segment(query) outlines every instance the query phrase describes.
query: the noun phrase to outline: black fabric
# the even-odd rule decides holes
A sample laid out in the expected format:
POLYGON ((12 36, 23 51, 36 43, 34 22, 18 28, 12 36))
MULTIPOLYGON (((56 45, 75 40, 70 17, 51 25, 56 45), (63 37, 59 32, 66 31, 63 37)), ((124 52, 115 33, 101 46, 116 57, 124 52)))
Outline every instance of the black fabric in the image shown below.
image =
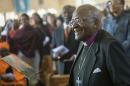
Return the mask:
MULTIPOLYGON (((84 58, 87 58, 88 61, 85 61, 84 71, 82 70, 83 77, 82 80, 82 85, 80 86, 130 86, 130 58, 127 57, 126 53, 121 44, 116 41, 116 40, 112 38, 112 36, 108 34, 108 33, 102 30, 97 34, 96 40, 92 48, 91 50, 90 48, 89 54, 86 54, 86 56, 83 55, 84 58), (100 72, 95 72, 94 74, 94 70, 97 68, 100 68, 100 72)), ((82 48, 81 48, 83 45, 83 43, 81 43, 79 53, 77 53, 77 58, 74 63, 72 67, 71 74, 70 72, 69 86, 76 86, 75 83, 76 83, 74 79, 74 72, 80 70, 74 70, 74 68, 78 60, 78 57, 82 57, 80 52, 82 48)))
POLYGON ((13 70, 11 66, 10 66, 6 69, 6 73, 13 73, 13 70))

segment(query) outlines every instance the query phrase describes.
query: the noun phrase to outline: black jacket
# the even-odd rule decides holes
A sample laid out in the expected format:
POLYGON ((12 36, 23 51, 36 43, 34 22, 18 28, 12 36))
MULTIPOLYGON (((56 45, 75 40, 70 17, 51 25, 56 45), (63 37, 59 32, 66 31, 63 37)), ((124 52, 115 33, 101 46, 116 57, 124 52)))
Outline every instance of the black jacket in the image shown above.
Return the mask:
MULTIPOLYGON (((120 44, 107 33, 105 31, 101 30, 97 35, 96 40, 92 47, 93 48, 89 50, 89 54, 86 54, 84 58, 87 58, 88 60, 87 62, 85 61, 86 66, 84 66, 84 70, 85 70, 83 73, 82 85, 79 86, 130 86, 130 57, 129 59, 126 55, 126 53, 122 47, 122 45, 120 44), (95 72, 96 68, 100 69, 100 71, 95 72)), ((77 82, 75 82, 73 74, 75 72, 73 71, 76 63, 78 60, 78 58, 81 54, 81 50, 83 46, 83 43, 81 42, 78 50, 77 57, 73 65, 70 76, 69 82, 69 86, 78 86, 74 84, 77 82)), ((77 71, 79 71, 78 69, 77 71)))

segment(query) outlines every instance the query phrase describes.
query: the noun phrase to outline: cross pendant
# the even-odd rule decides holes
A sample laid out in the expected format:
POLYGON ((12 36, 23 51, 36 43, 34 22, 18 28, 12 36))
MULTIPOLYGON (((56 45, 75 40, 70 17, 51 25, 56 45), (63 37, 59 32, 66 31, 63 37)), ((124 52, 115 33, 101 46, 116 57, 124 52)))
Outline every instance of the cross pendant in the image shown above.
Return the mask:
POLYGON ((79 77, 78 78, 76 81, 77 85, 80 86, 81 85, 81 81, 79 77))

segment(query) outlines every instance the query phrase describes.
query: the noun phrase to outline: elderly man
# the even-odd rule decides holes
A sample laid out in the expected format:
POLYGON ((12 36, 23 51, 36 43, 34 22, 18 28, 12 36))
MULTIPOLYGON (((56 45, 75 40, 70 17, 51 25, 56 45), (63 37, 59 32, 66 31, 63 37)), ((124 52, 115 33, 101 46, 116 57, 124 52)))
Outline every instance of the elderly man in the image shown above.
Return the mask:
POLYGON ((69 86, 130 86, 130 60, 126 55, 126 53, 123 49, 120 43, 119 43, 110 35, 106 32, 102 30, 101 29, 101 18, 100 11, 96 8, 93 6, 87 4, 81 6, 76 9, 71 20, 70 25, 73 30, 75 34, 75 39, 80 40, 81 42, 77 53, 77 57, 71 71, 69 82, 69 86))

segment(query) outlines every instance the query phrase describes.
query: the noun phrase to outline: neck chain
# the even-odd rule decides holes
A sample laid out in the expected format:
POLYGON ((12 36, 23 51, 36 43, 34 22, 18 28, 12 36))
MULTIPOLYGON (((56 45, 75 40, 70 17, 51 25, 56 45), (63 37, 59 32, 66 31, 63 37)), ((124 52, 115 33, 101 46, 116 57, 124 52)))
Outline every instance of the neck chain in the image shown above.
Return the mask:
MULTIPOLYGON (((78 75, 76 82, 78 86, 80 86, 82 82, 80 78, 80 74, 84 65, 84 63, 86 59, 86 58, 81 57, 80 63, 81 63, 81 65, 79 64, 78 68, 79 70, 77 75, 78 75), (82 60, 84 62, 81 62, 82 60)), ((92 42, 88 49, 86 53, 88 54, 89 51, 94 43, 95 42, 92 42)))

